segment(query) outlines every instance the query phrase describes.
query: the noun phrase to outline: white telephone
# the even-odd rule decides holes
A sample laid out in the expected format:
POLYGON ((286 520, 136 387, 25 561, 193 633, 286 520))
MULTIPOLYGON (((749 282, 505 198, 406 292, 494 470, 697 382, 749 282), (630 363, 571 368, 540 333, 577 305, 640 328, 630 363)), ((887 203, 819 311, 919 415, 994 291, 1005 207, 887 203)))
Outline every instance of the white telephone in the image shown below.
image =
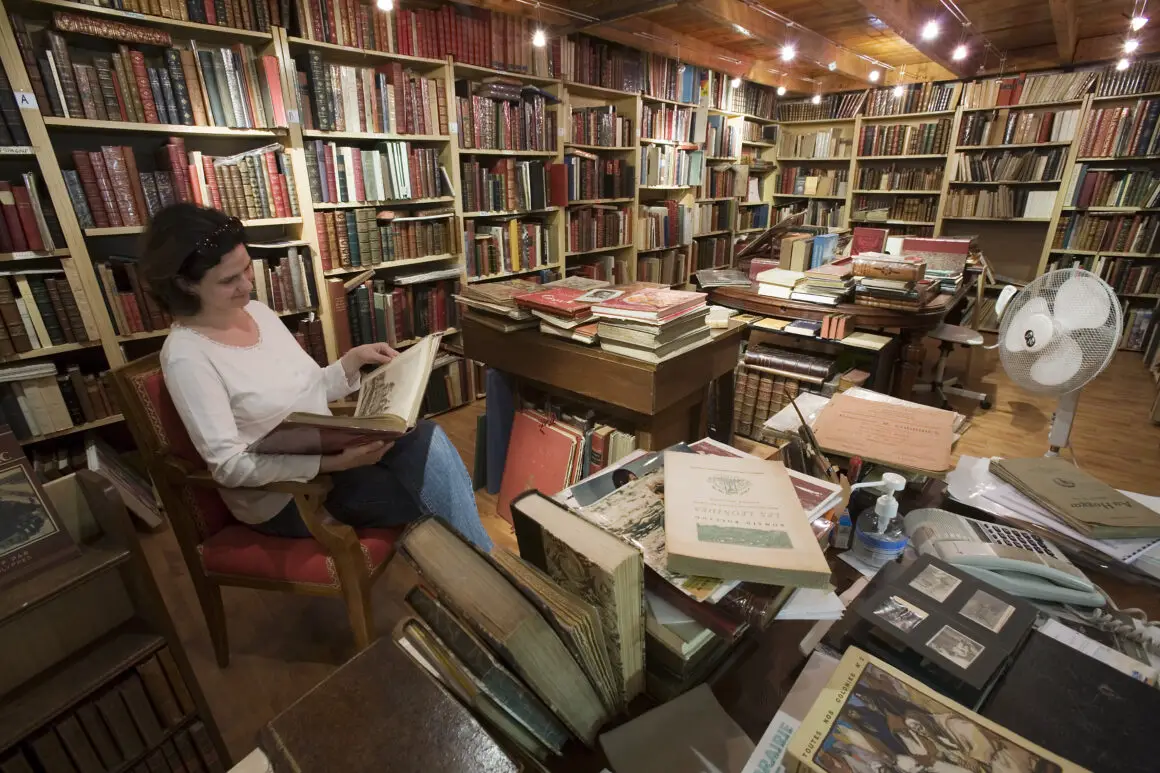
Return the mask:
POLYGON ((935 508, 913 510, 904 518, 904 528, 917 552, 935 556, 1011 594, 1032 599, 1090 607, 1104 606, 1107 600, 1077 567, 1052 543, 1028 531, 968 518, 935 508))

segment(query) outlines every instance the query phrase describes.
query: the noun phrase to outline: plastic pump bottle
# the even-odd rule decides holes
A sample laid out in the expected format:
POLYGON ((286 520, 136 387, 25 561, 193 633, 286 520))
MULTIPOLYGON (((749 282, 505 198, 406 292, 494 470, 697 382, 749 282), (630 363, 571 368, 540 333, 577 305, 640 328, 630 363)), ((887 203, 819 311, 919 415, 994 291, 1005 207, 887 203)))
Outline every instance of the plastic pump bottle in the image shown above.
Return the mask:
POLYGON ((876 488, 882 491, 873 508, 868 508, 861 513, 856 522, 854 538, 853 554, 870 566, 877 568, 899 557, 909 542, 903 527, 903 520, 898 514, 898 502, 895 495, 906 487, 906 478, 896 473, 885 473, 880 481, 857 484, 851 488, 876 488))

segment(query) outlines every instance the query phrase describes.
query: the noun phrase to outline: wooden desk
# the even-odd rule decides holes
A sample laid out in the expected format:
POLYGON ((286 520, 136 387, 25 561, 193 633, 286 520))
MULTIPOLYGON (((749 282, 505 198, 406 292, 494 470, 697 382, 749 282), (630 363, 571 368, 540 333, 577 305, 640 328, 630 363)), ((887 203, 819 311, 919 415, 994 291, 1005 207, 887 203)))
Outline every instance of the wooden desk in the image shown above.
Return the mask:
POLYGON ((908 312, 848 303, 831 306, 762 296, 757 293, 756 288, 724 287, 711 290, 709 300, 713 303, 760 315, 792 319, 820 320, 827 314, 840 313, 852 316, 855 328, 894 329, 899 330, 900 348, 892 392, 899 397, 911 400, 914 385, 920 372, 925 350, 921 342, 926 333, 938 325, 971 290, 975 279, 975 274, 968 274, 957 292, 938 296, 931 304, 917 312, 908 312))
POLYGON ((587 346, 530 330, 504 333, 465 319, 462 326, 464 355, 529 383, 536 388, 584 404, 594 404, 598 409, 635 427, 639 446, 649 451, 705 436, 708 414, 708 389, 715 384, 720 425, 728 429, 732 426, 733 374, 745 325, 736 322, 726 329, 716 330, 703 345, 662 363, 653 364, 605 352, 598 347, 587 346))

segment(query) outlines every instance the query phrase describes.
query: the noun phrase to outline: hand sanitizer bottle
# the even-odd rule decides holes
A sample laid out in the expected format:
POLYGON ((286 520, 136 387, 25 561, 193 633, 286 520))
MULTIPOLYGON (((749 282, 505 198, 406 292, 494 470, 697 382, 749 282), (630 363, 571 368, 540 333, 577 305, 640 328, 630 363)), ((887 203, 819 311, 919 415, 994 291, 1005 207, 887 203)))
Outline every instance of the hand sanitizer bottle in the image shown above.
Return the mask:
POLYGON ((872 508, 868 508, 858 516, 855 528, 853 554, 870 566, 877 568, 898 558, 906 547, 908 540, 903 527, 903 520, 898 514, 898 503, 894 495, 906 487, 905 477, 895 473, 886 473, 879 482, 870 485, 883 491, 872 508))

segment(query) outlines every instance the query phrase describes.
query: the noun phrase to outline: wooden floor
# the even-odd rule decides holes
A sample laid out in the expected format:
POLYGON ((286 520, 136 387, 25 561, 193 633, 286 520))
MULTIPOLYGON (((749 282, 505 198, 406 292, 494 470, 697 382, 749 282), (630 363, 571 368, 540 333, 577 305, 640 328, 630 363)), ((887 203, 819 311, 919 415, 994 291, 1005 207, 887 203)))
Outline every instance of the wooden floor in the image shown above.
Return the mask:
MULTIPOLYGON (((224 590, 233 661, 227 670, 217 668, 185 565, 170 531, 145 537, 148 557, 235 762, 254 748, 258 728, 353 654, 344 610, 338 601, 236 589, 224 590)), ((1137 354, 1119 354, 1108 370, 1083 392, 1072 440, 1079 466, 1114 486, 1160 496, 1160 428, 1147 420, 1154 387, 1137 354)), ((1037 456, 1045 452, 1053 401, 1028 394, 1013 386, 998 366, 994 353, 986 353, 982 368, 984 389, 994 396, 995 406, 989 411, 976 411, 974 421, 955 451, 972 455, 1037 456)), ((439 418, 471 470, 476 417, 484 406, 481 402, 439 418)), ((481 493, 477 499, 488 530, 499 544, 515 545, 506 523, 494 516, 494 497, 481 493)), ((390 576, 376 588, 376 599, 393 593, 390 576)), ((406 701, 408 697, 385 695, 382 700, 406 701)), ((386 622, 379 620, 379 634, 386 633, 386 622)))

